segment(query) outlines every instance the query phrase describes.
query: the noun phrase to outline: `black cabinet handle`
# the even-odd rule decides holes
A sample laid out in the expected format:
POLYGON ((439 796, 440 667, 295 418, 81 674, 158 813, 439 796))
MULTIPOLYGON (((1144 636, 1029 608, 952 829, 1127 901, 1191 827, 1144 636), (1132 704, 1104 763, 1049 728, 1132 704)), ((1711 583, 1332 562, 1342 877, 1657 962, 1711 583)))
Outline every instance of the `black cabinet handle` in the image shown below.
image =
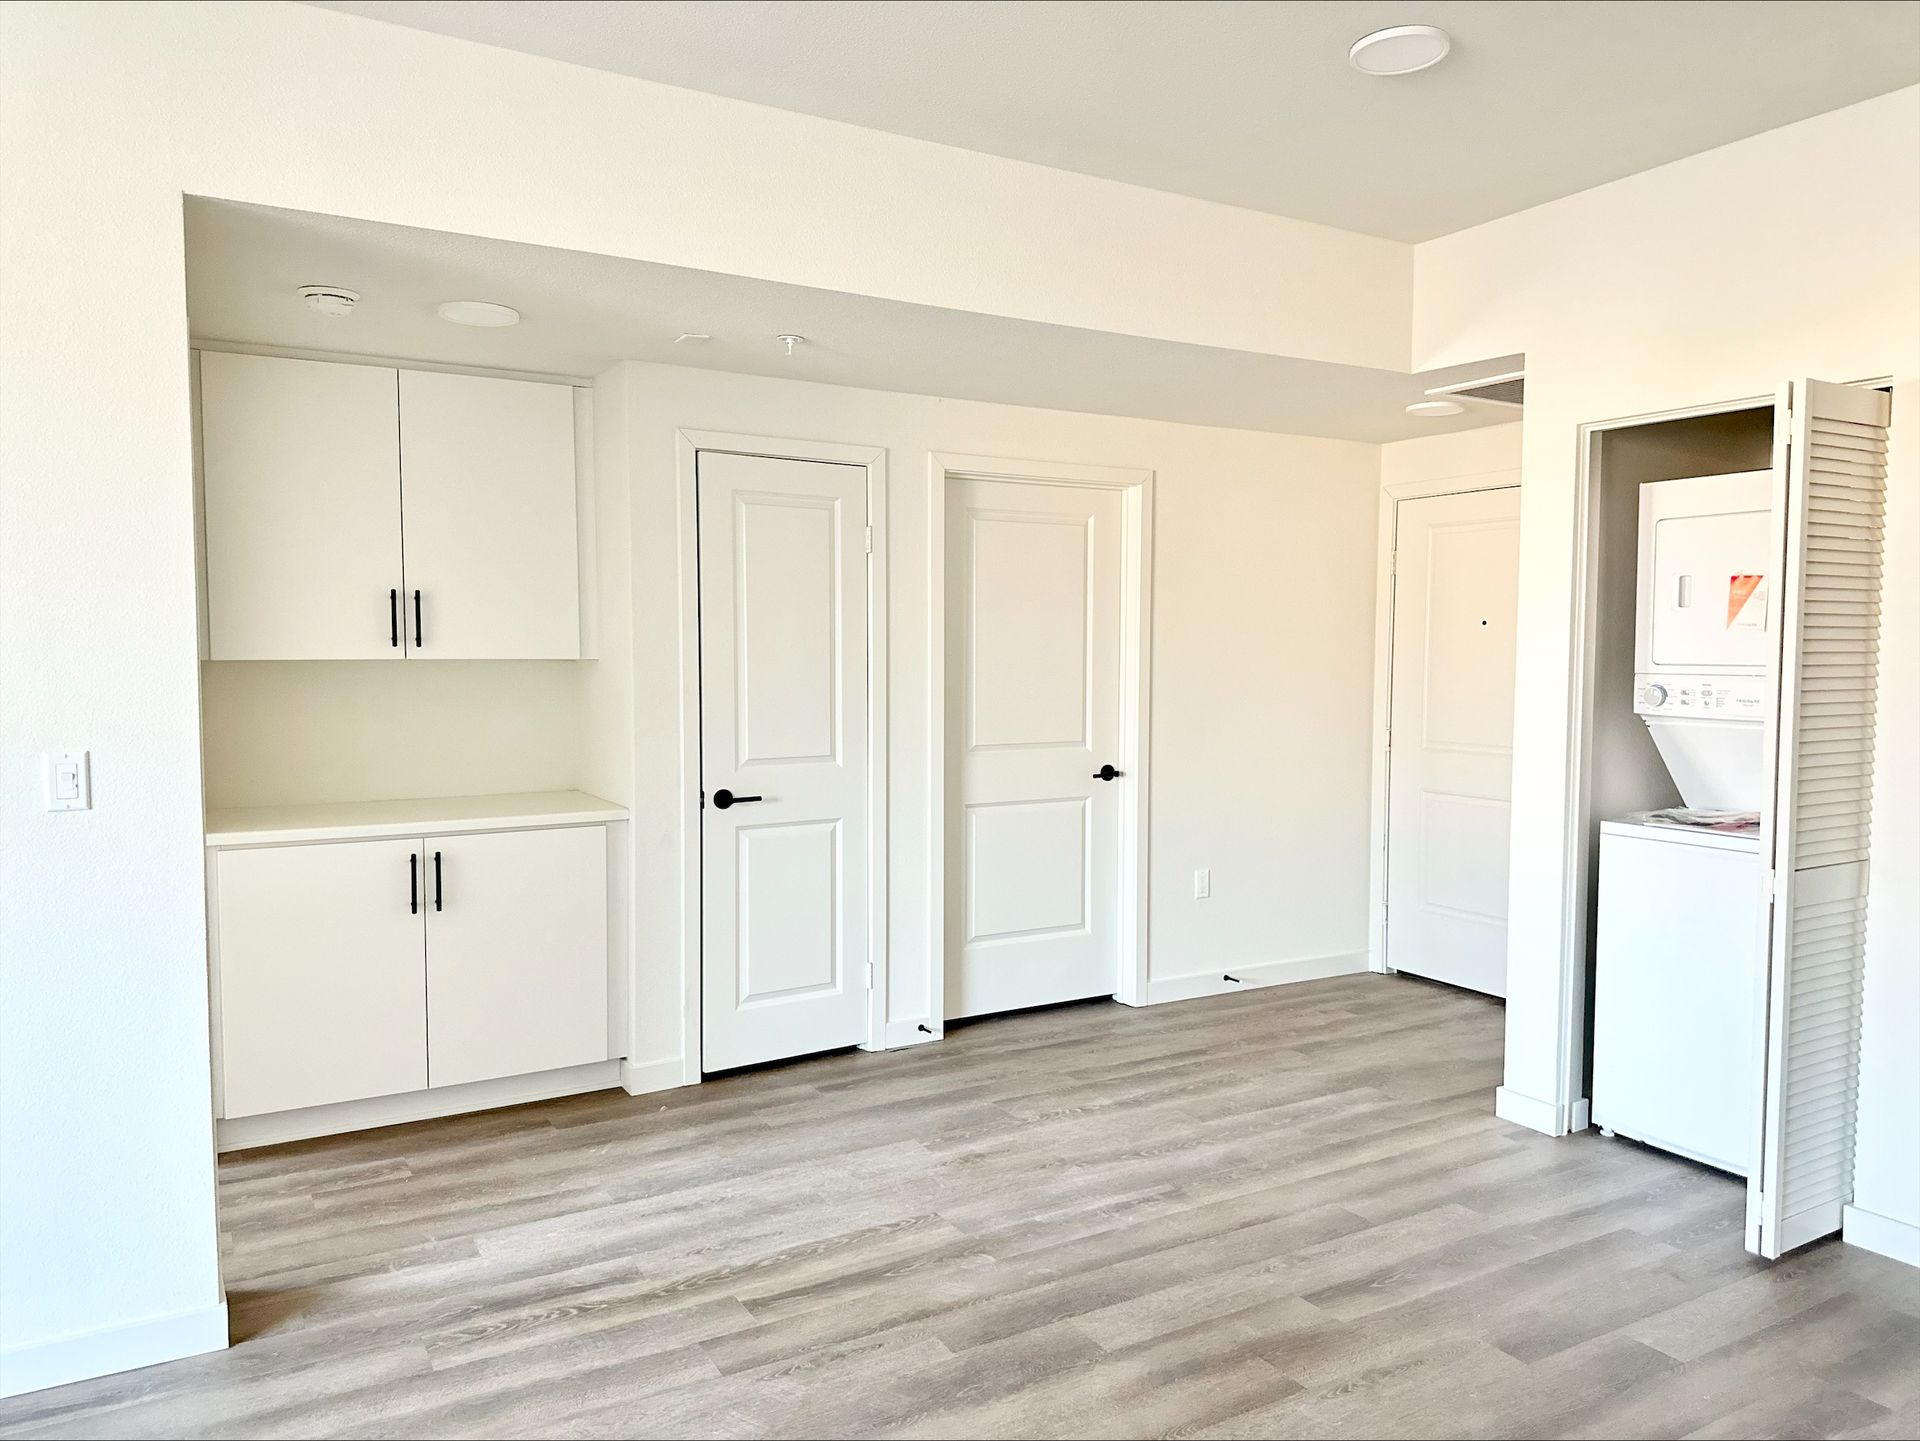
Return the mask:
POLYGON ((1110 763, 1105 763, 1099 771, 1093 774, 1093 778, 1105 781, 1111 781, 1125 774, 1110 763))
POLYGON ((442 854, 439 850, 433 855, 434 869, 434 908, 436 912, 442 911, 443 905, 442 854))
POLYGON ((419 871, 418 867, 419 857, 417 853, 411 853, 409 859, 410 891, 410 914, 418 914, 419 908, 419 871))
POLYGON ((400 644, 399 617, 399 593, 397 588, 390 588, 389 596, 390 604, 390 645, 397 648, 400 644))
POLYGON ((422 624, 422 611, 421 592, 418 588, 413 593, 414 625, 414 638, 413 643, 415 650, 423 647, 422 624))
POLYGON ((738 804, 764 801, 764 795, 737 795, 727 789, 723 788, 715 791, 712 797, 715 808, 723 810, 738 804))

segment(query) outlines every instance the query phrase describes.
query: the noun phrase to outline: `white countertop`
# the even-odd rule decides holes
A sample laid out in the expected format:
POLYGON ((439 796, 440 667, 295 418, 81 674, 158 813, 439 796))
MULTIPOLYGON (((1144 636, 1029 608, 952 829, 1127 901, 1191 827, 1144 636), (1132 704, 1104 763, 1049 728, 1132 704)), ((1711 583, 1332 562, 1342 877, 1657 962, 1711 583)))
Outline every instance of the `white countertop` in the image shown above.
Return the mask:
POLYGON ((584 824, 628 819, 626 808, 578 790, 210 810, 206 816, 206 843, 209 848, 362 838, 378 838, 584 824))

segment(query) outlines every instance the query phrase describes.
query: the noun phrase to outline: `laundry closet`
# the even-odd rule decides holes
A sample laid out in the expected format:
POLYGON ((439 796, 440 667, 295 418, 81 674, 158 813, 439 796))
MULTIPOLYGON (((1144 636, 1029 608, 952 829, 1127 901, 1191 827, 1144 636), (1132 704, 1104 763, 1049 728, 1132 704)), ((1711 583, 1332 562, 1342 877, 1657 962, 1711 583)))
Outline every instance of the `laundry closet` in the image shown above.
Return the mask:
POLYGON ((195 346, 209 953, 215 1114, 223 1150, 616 1085, 623 1044, 626 808, 586 787, 581 764, 581 698, 595 657, 591 391, 571 379, 203 341, 195 346))
POLYGON ((1604 1134, 1646 1143, 1748 1180, 1748 1248, 1772 1257, 1837 1229, 1850 1178, 1864 949, 1882 511, 1889 398, 1883 389, 1801 381, 1760 402, 1589 428, 1584 659, 1588 1032, 1591 1120, 1604 1134))

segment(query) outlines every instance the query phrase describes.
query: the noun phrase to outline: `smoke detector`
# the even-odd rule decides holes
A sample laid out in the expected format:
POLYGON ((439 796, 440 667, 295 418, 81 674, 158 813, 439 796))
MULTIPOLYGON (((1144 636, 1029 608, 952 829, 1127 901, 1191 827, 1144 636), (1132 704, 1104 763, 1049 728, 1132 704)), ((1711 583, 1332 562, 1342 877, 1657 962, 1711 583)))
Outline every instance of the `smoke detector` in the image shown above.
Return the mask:
POLYGON ((308 285, 300 288, 298 292, 310 310, 322 316, 332 319, 346 318, 351 314, 360 297, 357 292, 342 287, 329 285, 308 285))

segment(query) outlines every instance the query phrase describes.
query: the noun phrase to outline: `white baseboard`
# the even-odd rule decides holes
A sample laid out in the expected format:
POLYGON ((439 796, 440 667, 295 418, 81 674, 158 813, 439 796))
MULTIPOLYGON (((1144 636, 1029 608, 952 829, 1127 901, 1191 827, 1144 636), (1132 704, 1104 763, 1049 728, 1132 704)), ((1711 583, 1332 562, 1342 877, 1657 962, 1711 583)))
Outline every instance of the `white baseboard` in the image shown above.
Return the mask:
POLYGON ((1844 1207, 1842 1238, 1845 1242, 1920 1268, 1920 1225, 1890 1217, 1852 1205, 1844 1207))
POLYGON ((1364 951, 1267 963, 1244 968, 1230 967, 1203 973, 1150 978, 1146 1004, 1156 1005, 1262 987, 1362 973, 1367 970, 1367 957, 1364 951))
POLYGON ((889 1021, 885 1026, 884 1041, 886 1049, 897 1049, 940 1041, 943 1036, 942 1028, 933 1026, 928 1017, 913 1017, 889 1021))
POLYGON ((1495 1091, 1495 1113, 1501 1119, 1555 1137, 1566 1135, 1569 1129, 1568 1118, 1564 1118, 1557 1104, 1528 1096, 1503 1085, 1495 1091))
POLYGON ((621 1062, 608 1060, 574 1067, 248 1117, 216 1121, 217 1150, 225 1152, 411 1122, 613 1088, 622 1085, 621 1062))
POLYGON ((680 1087, 687 1084, 684 1059, 676 1056, 667 1059, 643 1062, 623 1060, 619 1063, 619 1085, 630 1095, 639 1095, 680 1087))
POLYGON ((226 1348, 229 1344, 228 1311, 225 1302, 122 1325, 0 1349, 0 1397, 13 1396, 123 1371, 131 1370, 226 1348))

